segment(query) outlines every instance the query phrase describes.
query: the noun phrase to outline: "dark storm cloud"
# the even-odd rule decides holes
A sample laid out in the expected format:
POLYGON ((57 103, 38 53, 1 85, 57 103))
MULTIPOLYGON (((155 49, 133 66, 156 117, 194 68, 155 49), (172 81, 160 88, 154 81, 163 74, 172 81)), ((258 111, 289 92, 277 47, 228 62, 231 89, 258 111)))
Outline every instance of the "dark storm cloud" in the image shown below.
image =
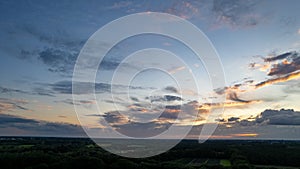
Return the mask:
POLYGON ((25 133, 28 135, 47 135, 62 136, 66 135, 67 136, 84 136, 84 133, 81 127, 77 125, 70 124, 64 123, 59 123, 43 121, 33 120, 35 119, 29 119, 17 116, 15 116, 4 114, 0 114, 0 131, 2 135, 12 135, 17 134, 19 133, 9 132, 11 131, 15 131, 16 128, 20 133, 25 133))

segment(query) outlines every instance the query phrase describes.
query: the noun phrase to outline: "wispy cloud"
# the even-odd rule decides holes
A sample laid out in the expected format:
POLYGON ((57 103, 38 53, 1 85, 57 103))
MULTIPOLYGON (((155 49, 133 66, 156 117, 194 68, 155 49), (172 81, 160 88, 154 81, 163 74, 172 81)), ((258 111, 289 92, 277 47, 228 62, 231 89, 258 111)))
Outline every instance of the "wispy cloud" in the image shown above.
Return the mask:
POLYGON ((30 91, 28 91, 12 88, 4 87, 0 86, 0 93, 5 94, 22 94, 31 95, 46 96, 55 97, 54 92, 50 90, 48 90, 44 88, 38 87, 34 88, 30 91))
POLYGON ((184 66, 178 66, 180 67, 176 67, 167 71, 169 72, 167 73, 174 74, 187 68, 184 66))
POLYGON ((185 19, 190 19, 196 17, 200 15, 199 3, 198 3, 195 1, 174 1, 171 5, 166 8, 165 11, 167 13, 173 14, 185 19))
POLYGON ((0 131, 1 135, 18 135, 39 136, 85 136, 84 132, 80 126, 66 123, 60 123, 44 121, 40 121, 32 119, 24 118, 19 116, 15 116, 4 114, 0 114, 0 131))
POLYGON ((61 102, 66 104, 75 105, 79 105, 88 106, 94 104, 96 104, 96 101, 94 100, 79 100, 65 99, 66 100, 56 101, 57 102, 61 102))
MULTIPOLYGON (((72 81, 64 80, 66 81, 60 81, 53 83, 38 83, 38 85, 44 86, 44 90, 49 90, 57 94, 76 94, 78 95, 83 94, 92 94, 95 88, 95 93, 102 93, 111 92, 112 87, 112 84, 106 83, 100 83, 94 82, 96 83, 88 82, 79 82, 73 81, 73 84, 76 88, 73 93, 72 86, 72 81)), ((141 90, 155 89, 151 87, 135 86, 129 86, 117 84, 113 85, 113 86, 115 90, 113 91, 112 92, 121 93, 128 89, 141 90)))
POLYGON ((133 2, 131 1, 119 1, 121 2, 116 2, 111 6, 107 7, 108 9, 113 10, 118 10, 124 8, 126 8, 133 4, 133 2))
POLYGON ((0 113, 6 113, 10 111, 13 111, 17 109, 22 110, 30 110, 23 106, 29 103, 27 102, 29 101, 24 100, 16 99, 0 98, 0 113))
POLYGON ((259 3, 259 1, 243 0, 214 0, 212 10, 215 16, 216 16, 216 20, 218 25, 227 25, 231 27, 250 27, 255 26, 259 24, 264 21, 264 16, 259 13, 255 10, 259 3))
POLYGON ((259 83, 255 85, 255 88, 259 88, 270 85, 270 84, 274 84, 276 83, 288 81, 293 79, 297 79, 300 78, 300 72, 294 72, 296 73, 292 73, 285 76, 272 79, 269 79, 265 81, 259 83))

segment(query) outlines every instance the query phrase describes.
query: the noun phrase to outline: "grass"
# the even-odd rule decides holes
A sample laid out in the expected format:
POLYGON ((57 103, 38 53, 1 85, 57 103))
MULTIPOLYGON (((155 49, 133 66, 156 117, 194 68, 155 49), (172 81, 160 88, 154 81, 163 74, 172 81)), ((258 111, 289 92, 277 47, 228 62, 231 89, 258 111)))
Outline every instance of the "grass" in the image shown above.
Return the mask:
POLYGON ((231 166, 231 162, 228 160, 223 160, 225 159, 221 160, 220 161, 220 165, 224 166, 225 167, 230 167, 231 166))

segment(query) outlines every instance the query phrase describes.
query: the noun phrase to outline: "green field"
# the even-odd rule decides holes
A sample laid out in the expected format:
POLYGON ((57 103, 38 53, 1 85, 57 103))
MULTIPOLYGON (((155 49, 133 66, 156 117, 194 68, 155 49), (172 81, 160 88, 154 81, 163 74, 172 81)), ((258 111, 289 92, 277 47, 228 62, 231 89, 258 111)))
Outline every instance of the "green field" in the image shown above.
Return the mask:
POLYGON ((220 160, 220 165, 221 165, 225 167, 230 167, 231 166, 231 162, 229 160, 225 160, 224 159, 220 160))

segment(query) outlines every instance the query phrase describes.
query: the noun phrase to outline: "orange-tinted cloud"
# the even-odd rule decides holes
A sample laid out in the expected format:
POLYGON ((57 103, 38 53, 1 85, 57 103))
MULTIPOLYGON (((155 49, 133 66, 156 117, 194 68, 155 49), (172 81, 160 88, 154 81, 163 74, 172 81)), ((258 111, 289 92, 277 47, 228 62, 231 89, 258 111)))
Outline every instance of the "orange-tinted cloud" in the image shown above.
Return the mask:
POLYGON ((238 134, 231 134, 231 136, 236 137, 256 137, 260 134, 254 133, 240 133, 238 134))
POLYGON ((177 67, 168 71, 170 74, 173 74, 177 72, 185 69, 185 66, 179 66, 181 67, 177 67))
POLYGON ((266 86, 276 83, 288 81, 293 79, 297 79, 300 78, 300 71, 298 72, 292 73, 285 76, 272 79, 267 80, 259 83, 255 85, 255 87, 256 89, 266 86))
POLYGON ((26 100, 14 99, 0 98, 0 113, 5 112, 12 111, 16 109, 22 110, 26 110, 27 111, 28 109, 22 106, 29 103, 26 100))
POLYGON ((257 100, 251 100, 253 101, 239 102, 232 102, 216 103, 206 103, 200 106, 199 107, 198 109, 200 110, 205 109, 218 108, 222 108, 222 107, 226 108, 227 107, 238 107, 243 106, 254 103, 258 103, 261 101, 257 100))

